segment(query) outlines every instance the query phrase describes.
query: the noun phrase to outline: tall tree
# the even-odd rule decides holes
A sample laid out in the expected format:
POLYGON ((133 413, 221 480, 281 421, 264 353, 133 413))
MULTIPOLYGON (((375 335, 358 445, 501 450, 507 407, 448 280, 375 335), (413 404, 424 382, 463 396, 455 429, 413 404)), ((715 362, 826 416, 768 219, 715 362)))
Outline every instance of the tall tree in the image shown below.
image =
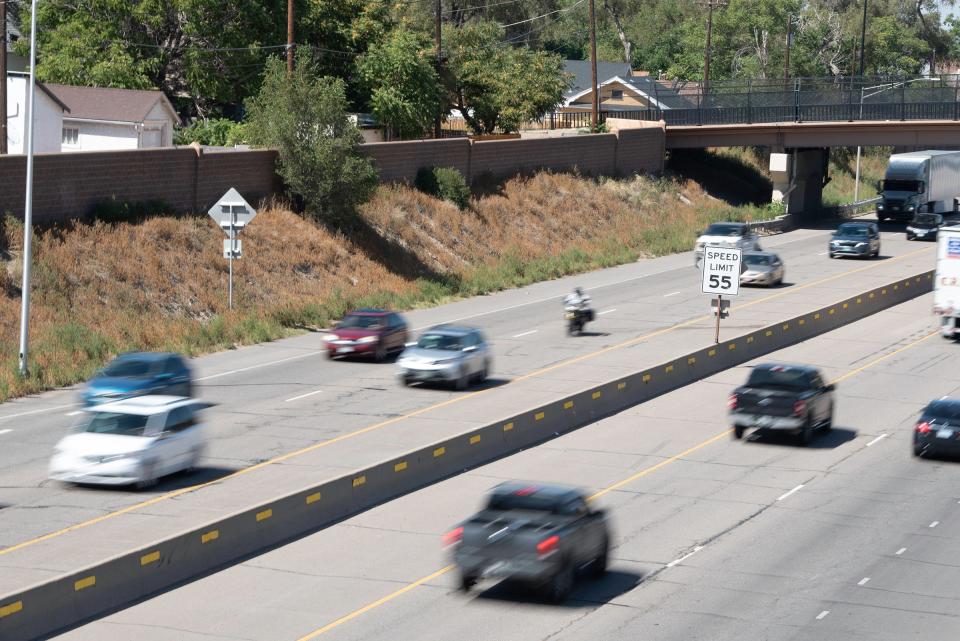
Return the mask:
POLYGON ((469 127, 477 133, 514 132, 524 123, 541 117, 561 104, 564 91, 569 85, 559 56, 541 51, 535 51, 523 46, 510 46, 503 43, 504 30, 499 24, 484 21, 470 23, 461 28, 447 28, 444 33, 447 55, 447 61, 444 80, 450 104, 460 111, 469 127))

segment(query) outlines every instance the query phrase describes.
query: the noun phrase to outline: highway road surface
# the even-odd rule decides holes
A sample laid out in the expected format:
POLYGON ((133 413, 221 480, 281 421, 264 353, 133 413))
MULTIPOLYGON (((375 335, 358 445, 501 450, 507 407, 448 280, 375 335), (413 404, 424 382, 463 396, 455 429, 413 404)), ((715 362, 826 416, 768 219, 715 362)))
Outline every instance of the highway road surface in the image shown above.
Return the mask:
POLYGON ((816 364, 838 385, 835 429, 804 449, 786 437, 758 436, 735 442, 725 419, 725 401, 730 390, 745 379, 747 366, 734 368, 554 440, 395 500, 290 544, 61 635, 63 641, 336 640, 416 639, 420 641, 601 640, 924 640, 955 639, 960 631, 960 562, 960 461, 915 459, 910 453, 911 432, 920 410, 928 400, 959 393, 958 345, 941 339, 930 314, 931 296, 925 296, 762 359, 816 364), (474 511, 483 493, 498 481, 517 478, 587 486, 611 515, 616 540, 607 577, 582 584, 565 605, 551 605, 513 585, 486 583, 468 595, 461 594, 440 547, 441 533, 474 511))
MULTIPOLYGON (((321 354, 322 336, 314 333, 194 359, 200 397, 218 404, 207 412, 213 438, 199 473, 172 477, 149 493, 69 487, 46 480, 46 467, 54 444, 77 417, 77 390, 63 390, 0 405, 0 550, 132 506, 149 497, 221 477, 233 471, 433 405, 459 394, 438 388, 401 388, 397 383, 395 365, 344 361, 330 362, 321 354)), ((413 328, 421 329, 446 320, 481 325, 495 345, 492 386, 705 314, 706 304, 690 252, 632 264, 407 314, 413 328), (576 284, 582 284, 593 297, 600 315, 584 337, 572 338, 565 336, 560 298, 576 284)), ((884 272, 892 279, 933 267, 934 246, 906 241, 900 232, 885 233, 881 261, 829 260, 825 254, 829 231, 800 230, 764 239, 763 246, 778 251, 786 262, 786 286, 775 291, 758 288, 742 288, 737 306, 799 291, 812 301, 830 300, 837 285, 855 285, 866 274, 884 272)), ((735 329, 739 316, 735 313, 728 326, 735 329)))

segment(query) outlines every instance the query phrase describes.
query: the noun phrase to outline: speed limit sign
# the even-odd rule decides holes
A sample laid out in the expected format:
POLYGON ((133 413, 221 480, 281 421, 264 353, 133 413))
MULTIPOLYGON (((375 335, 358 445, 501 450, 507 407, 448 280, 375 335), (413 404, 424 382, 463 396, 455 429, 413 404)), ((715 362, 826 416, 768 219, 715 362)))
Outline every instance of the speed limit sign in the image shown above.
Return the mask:
POLYGON ((707 245, 704 249, 702 280, 702 293, 726 296, 738 296, 740 279, 742 258, 742 250, 738 248, 722 248, 707 245))

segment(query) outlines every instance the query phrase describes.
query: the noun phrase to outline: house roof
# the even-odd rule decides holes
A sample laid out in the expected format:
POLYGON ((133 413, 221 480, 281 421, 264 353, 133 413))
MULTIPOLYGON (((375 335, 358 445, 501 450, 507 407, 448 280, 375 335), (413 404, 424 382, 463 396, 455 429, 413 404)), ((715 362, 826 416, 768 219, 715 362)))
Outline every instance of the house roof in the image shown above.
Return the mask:
MULTIPOLYGON (((565 98, 580 94, 591 87, 591 64, 589 60, 564 60, 564 70, 573 75, 570 88, 565 93, 565 98)), ((631 69, 629 63, 597 61, 597 77, 598 83, 602 83, 610 78, 617 76, 624 77, 630 77, 631 69)))
POLYGON ((163 92, 158 90, 135 90, 55 84, 46 85, 60 100, 68 105, 71 119, 99 120, 134 123, 142 122, 158 102, 162 102, 175 120, 179 120, 173 107, 163 92))
MULTIPOLYGON (((56 95, 53 93, 45 83, 37 82, 36 87, 38 88, 66 112, 71 112, 70 108, 56 95)), ((8 71, 7 76, 16 76, 28 78, 30 74, 28 73, 16 71, 8 71)))
MULTIPOLYGON (((653 79, 648 76, 614 76, 600 81, 598 73, 598 82, 601 87, 615 83, 619 83, 629 90, 647 100, 650 105, 663 109, 686 108, 691 106, 687 99, 680 95, 675 89, 664 83, 653 79)), ((590 93, 589 80, 587 86, 577 93, 569 94, 565 97, 568 107, 575 100, 590 93)))

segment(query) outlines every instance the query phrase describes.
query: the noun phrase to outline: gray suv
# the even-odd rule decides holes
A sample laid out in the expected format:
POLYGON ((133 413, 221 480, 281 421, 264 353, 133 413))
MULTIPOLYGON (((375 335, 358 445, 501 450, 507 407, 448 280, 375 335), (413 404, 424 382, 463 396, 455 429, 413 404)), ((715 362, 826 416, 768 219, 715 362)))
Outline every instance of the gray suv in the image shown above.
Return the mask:
POLYGON ((878 257, 880 252, 880 236, 877 224, 870 222, 850 222, 841 224, 833 234, 829 243, 828 250, 830 259, 839 256, 878 257))
POLYGON ((490 346, 479 329, 473 327, 442 324, 425 331, 415 344, 410 344, 398 358, 399 376, 402 384, 408 385, 414 382, 436 382, 451 383, 459 390, 466 389, 471 381, 482 382, 488 377, 492 359, 490 346))

